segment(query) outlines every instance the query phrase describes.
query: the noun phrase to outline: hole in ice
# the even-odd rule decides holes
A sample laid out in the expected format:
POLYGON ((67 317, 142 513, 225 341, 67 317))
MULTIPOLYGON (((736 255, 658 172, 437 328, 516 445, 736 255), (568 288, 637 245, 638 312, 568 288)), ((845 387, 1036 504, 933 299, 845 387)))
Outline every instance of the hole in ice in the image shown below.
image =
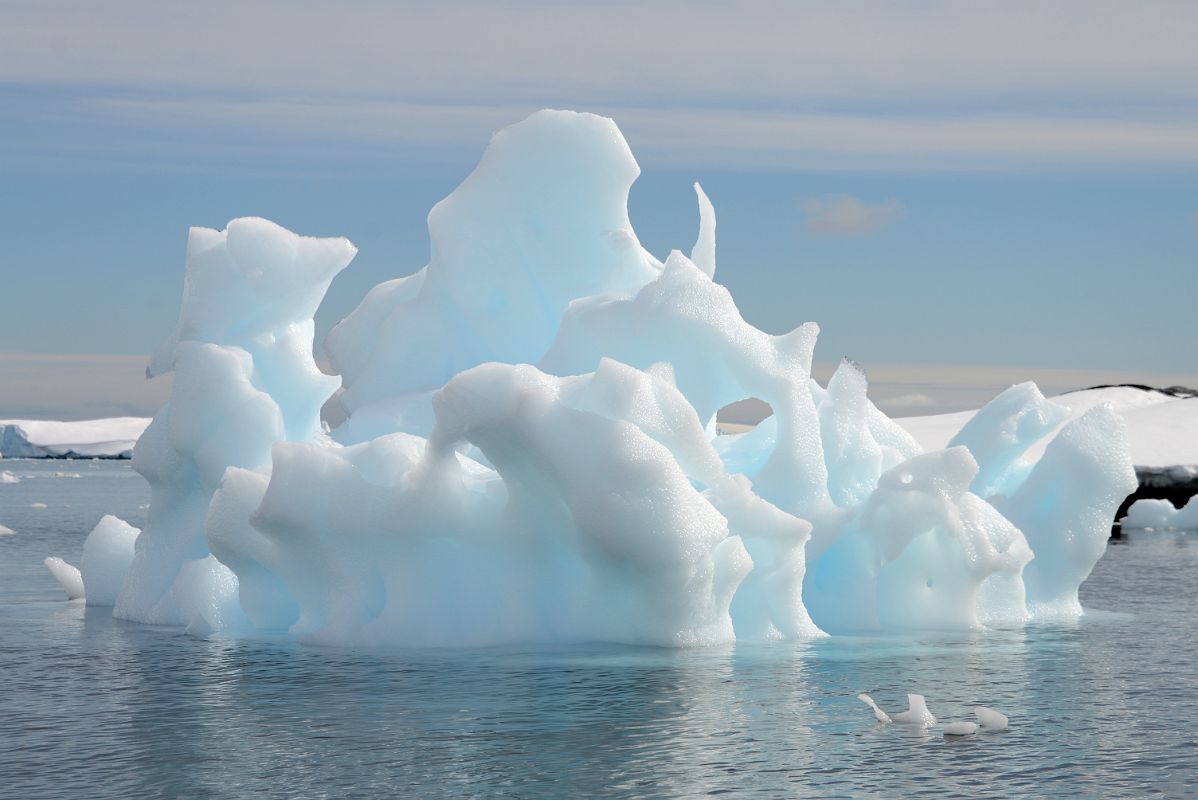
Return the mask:
POLYGON ((930 589, 933 588, 934 583, 933 579, 928 579, 926 582, 926 587, 930 589))
POLYGON ((717 411, 717 422, 723 432, 741 432, 747 427, 755 426, 773 415, 773 409, 768 403, 758 398, 750 397, 726 405, 717 411))

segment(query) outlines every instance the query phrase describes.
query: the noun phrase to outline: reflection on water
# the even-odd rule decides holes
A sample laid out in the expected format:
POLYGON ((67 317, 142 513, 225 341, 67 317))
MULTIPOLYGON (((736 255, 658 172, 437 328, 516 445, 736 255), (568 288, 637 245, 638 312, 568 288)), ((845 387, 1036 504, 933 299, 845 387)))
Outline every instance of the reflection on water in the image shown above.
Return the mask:
POLYGON ((0 494, 0 519, 19 533, 0 541, 0 795, 24 798, 51 796, 240 797, 259 792, 269 796, 693 796, 719 792, 766 796, 936 795, 1063 796, 1191 795, 1196 791, 1194 717, 1198 704, 1198 646, 1193 635, 1198 548, 1189 537, 1143 538, 1112 547, 1082 592, 1085 604, 1119 613, 1090 613, 1081 623, 962 635, 833 639, 688 651, 603 646, 388 653, 319 649, 283 640, 199 640, 176 631, 115 622, 103 610, 62 603, 38 562, 50 549, 76 559, 89 516, 120 506, 135 514, 145 488, 115 475, 72 486, 73 511, 45 509, 39 519, 14 493, 0 494), (991 705, 1012 717, 1010 731, 949 740, 937 733, 879 725, 854 695, 867 690, 886 708, 901 709, 908 691, 924 693, 940 720, 970 719, 973 704, 991 705))

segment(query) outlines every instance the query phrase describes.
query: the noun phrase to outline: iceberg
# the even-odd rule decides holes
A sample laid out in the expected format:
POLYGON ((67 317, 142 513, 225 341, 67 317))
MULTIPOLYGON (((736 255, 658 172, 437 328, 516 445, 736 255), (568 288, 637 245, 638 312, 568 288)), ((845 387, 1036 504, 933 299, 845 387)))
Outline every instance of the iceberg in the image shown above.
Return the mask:
POLYGON ((0 458, 129 458, 136 442, 151 421, 147 418, 135 417, 118 417, 102 419, 75 421, 10 419, 0 420, 0 458))
POLYGON ((223 230, 191 229, 179 323, 150 361, 149 374, 175 372, 172 395, 137 442, 132 464, 153 487, 148 523, 140 532, 108 517, 87 539, 81 576, 91 605, 112 604, 115 617, 227 635, 287 634, 310 642, 397 647, 588 641, 685 646, 899 629, 962 629, 1081 612, 1076 590, 1103 553, 1115 508, 1136 487, 1123 420, 1104 406, 1075 419, 1028 384, 1003 393, 946 447, 929 450, 872 404, 863 371, 846 361, 826 387, 810 377, 818 326, 809 322, 777 337, 746 323, 727 289, 716 282, 716 208, 698 185, 699 233, 693 248, 658 259, 641 246, 627 214, 628 191, 640 170, 615 122, 589 114, 543 110, 495 135, 474 172, 429 214, 430 260, 423 270, 376 286, 326 338, 334 375, 322 373, 313 358, 313 316, 332 280, 357 253, 347 239, 302 237, 260 218, 235 219, 223 230), (774 417, 740 436, 716 436, 717 410, 749 396, 770 403, 774 417), (331 431, 320 422, 321 405, 339 389, 346 420, 331 431), (1056 425, 1064 425, 1038 462, 1027 455, 1056 425))

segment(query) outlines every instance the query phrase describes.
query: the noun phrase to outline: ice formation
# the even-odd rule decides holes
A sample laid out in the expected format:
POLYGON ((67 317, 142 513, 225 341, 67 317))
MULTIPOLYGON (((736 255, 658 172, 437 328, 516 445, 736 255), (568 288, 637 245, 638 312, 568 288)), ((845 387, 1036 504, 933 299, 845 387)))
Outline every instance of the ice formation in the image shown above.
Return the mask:
POLYGON ((138 416, 76 421, 0 419, 0 458, 129 458, 138 437, 142 434, 148 423, 147 419, 138 416))
POLYGON ((891 716, 892 721, 896 723, 930 727, 936 725, 936 718, 928 708, 924 696, 917 694, 908 694, 909 709, 891 716))
POLYGON ((82 579, 94 604, 112 602, 116 617, 228 633, 287 632, 310 641, 406 646, 581 640, 686 645, 888 629, 960 628, 1025 622, 1033 613, 1079 613, 1077 589, 1104 550, 1115 508, 1136 485, 1120 418, 1101 408, 1068 423, 1035 465, 1026 451, 1067 413, 1027 384, 1005 392, 943 450, 928 452, 869 401, 864 373, 846 361, 825 388, 811 379, 815 324, 773 337, 748 324, 716 277, 715 209, 699 187, 700 235, 689 256, 675 250, 662 263, 641 246, 628 218, 626 198, 639 169, 614 122, 591 115, 546 110, 496 134, 476 170, 430 213, 431 260, 420 272, 378 285, 329 335, 325 347, 337 376, 323 374, 312 359, 313 315, 331 280, 356 254, 348 240, 303 238, 261 219, 234 219, 224 231, 192 229, 179 325, 151 360, 151 374, 174 370, 173 395, 137 443, 133 465, 153 486, 149 523, 142 533, 107 520, 87 540, 82 579), (748 434, 716 438, 712 423, 718 408, 749 396, 769 402, 775 415, 748 434), (321 429, 319 409, 338 387, 347 420, 331 433, 321 429))
POLYGON ((69 564, 59 557, 47 557, 44 561, 45 565, 55 579, 66 593, 68 600, 75 600, 84 597, 85 589, 81 574, 79 569, 69 564))
POLYGON ((1192 498, 1179 510, 1169 500, 1159 499, 1141 499, 1132 504, 1122 522, 1122 528, 1156 531, 1181 530, 1198 530, 1198 496, 1192 498))
POLYGON ((869 694, 862 693, 856 696, 872 710, 876 720, 882 723, 891 723, 893 718, 879 707, 869 694))
POLYGON ((967 721, 959 721, 945 724, 943 728, 943 736, 966 736, 975 734, 979 728, 978 724, 967 721))
POLYGON ((999 731, 1006 730, 1009 725, 1009 720, 1007 716, 1002 713, 987 707, 978 706, 975 710, 975 714, 981 727, 993 731, 999 731))

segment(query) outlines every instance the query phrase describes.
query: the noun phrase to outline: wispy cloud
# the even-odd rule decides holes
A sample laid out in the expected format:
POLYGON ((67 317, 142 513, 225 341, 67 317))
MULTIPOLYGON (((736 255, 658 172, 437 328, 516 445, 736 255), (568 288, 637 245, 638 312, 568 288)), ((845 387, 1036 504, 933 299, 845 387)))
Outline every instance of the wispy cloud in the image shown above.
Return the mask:
POLYGON ((901 217, 903 210, 900 204, 892 201, 878 204, 868 204, 854 197, 845 195, 834 195, 822 198, 812 198, 802 202, 804 223, 808 231, 822 235, 853 236, 874 232, 901 217))
MULTIPOLYGON (((1198 120, 1142 121, 1088 117, 999 116, 987 114, 822 114, 678 107, 646 108, 609 102, 579 107, 615 118, 637 155, 657 166, 876 172, 1019 169, 1072 169, 1092 167, 1198 165, 1198 120)), ((26 142, 9 138, 4 156, 16 160, 50 147, 58 158, 75 149, 90 160, 105 148, 142 155, 174 150, 211 157, 240 153, 256 157, 299 153, 319 157, 321 151, 342 158, 395 158, 410 148, 468 149, 471 157, 481 150, 491 132, 520 119, 540 107, 538 103, 434 103, 324 95, 268 98, 187 93, 178 96, 142 95, 99 89, 68 94, 52 107, 21 108, 17 97, 0 110, 0 122, 7 117, 34 128, 26 142), (35 125, 40 115, 61 135, 47 135, 35 125)))

